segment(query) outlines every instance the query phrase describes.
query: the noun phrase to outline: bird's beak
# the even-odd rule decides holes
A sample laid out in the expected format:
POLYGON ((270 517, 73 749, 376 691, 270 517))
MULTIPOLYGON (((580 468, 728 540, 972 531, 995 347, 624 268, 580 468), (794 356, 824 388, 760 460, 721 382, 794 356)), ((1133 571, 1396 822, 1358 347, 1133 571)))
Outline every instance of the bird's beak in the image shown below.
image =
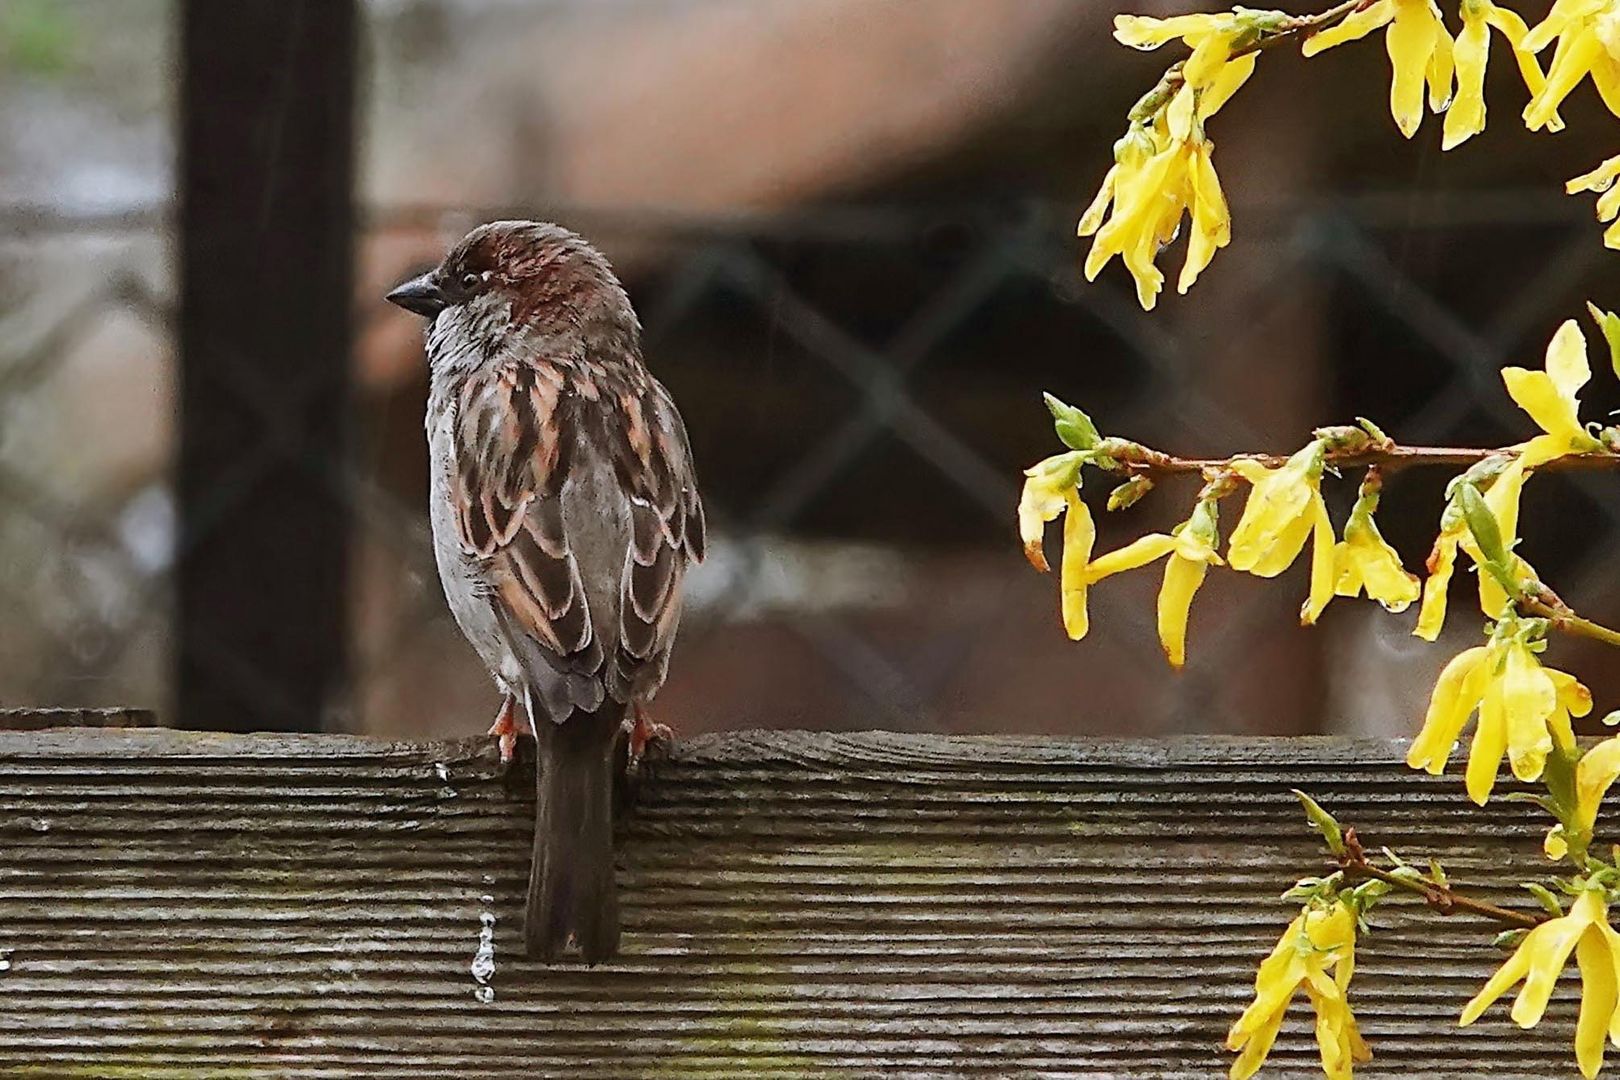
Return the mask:
POLYGON ((435 281, 432 271, 402 283, 385 296, 387 301, 416 314, 432 319, 451 304, 449 299, 435 281))

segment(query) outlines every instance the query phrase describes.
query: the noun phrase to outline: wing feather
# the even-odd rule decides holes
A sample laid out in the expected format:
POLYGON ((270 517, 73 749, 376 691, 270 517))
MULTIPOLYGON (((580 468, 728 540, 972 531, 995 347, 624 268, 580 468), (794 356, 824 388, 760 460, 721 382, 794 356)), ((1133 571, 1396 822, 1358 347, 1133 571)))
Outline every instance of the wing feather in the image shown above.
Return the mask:
POLYGON ((643 390, 621 394, 618 404, 623 417, 615 447, 615 473, 630 497, 631 541, 621 580, 618 647, 614 654, 610 687, 616 698, 650 697, 663 679, 680 614, 680 585, 688 564, 702 559, 704 520, 689 443, 679 414, 665 389, 650 378, 643 390))
POLYGON ((705 522, 685 428, 666 390, 642 371, 592 369, 590 380, 577 376, 572 389, 557 364, 512 363, 466 380, 458 401, 453 482, 458 537, 465 552, 480 562, 497 608, 521 656, 533 654, 566 677, 568 699, 579 708, 595 709, 605 691, 620 702, 650 697, 662 682, 680 613, 680 586, 687 566, 704 556, 705 522), (590 604, 567 532, 562 496, 579 432, 605 452, 629 522, 617 600, 617 641, 598 641, 590 604))
MULTIPOLYGON (((603 650, 594 637, 588 598, 566 533, 561 497, 570 459, 567 405, 556 373, 542 365, 513 363, 466 380, 457 403, 452 494, 457 510, 458 538, 465 553, 479 560, 503 621, 519 640, 514 643, 521 655, 536 655, 563 674, 595 679, 603 668, 603 650)), ((581 706, 601 695, 583 683, 572 695, 581 706)))

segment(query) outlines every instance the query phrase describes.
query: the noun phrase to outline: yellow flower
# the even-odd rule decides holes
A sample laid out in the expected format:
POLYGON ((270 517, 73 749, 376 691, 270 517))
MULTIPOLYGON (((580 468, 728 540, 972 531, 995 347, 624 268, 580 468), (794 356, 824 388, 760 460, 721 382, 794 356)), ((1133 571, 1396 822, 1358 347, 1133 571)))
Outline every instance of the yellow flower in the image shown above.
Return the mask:
MULTIPOLYGON (((1442 630, 1447 610, 1448 589, 1454 570, 1457 551, 1460 546, 1477 564, 1482 560, 1457 503, 1451 501, 1442 515, 1441 528, 1427 562, 1429 575, 1424 584, 1420 612, 1414 635, 1429 641, 1435 641, 1442 630)), ((1497 475, 1483 499, 1495 517, 1505 546, 1509 550, 1516 577, 1533 576, 1533 571, 1521 557, 1510 553, 1515 540, 1521 493, 1527 474, 1522 456, 1508 462, 1497 475)), ((1501 616, 1507 608, 1507 597, 1501 585, 1492 574, 1482 571, 1477 575, 1481 611, 1492 619, 1501 616)))
POLYGON ((1237 459, 1232 468, 1252 484, 1252 490, 1231 540, 1228 557, 1234 569, 1264 577, 1275 576, 1291 566, 1312 530, 1316 507, 1321 502, 1320 481, 1325 452, 1325 445, 1318 439, 1297 452, 1276 470, 1249 459, 1237 459))
POLYGON ((1093 583, 1111 575, 1144 566, 1164 556, 1169 556, 1157 602, 1157 619, 1160 642, 1172 667, 1181 668, 1185 662, 1186 636, 1190 605, 1210 565, 1221 565, 1222 561, 1216 550, 1218 539, 1215 501, 1203 500, 1198 503, 1188 521, 1176 527, 1172 534, 1151 534, 1096 559, 1086 570, 1087 582, 1093 583))
POLYGON ((1550 127, 1558 105, 1589 73, 1606 106, 1620 116, 1620 14, 1611 0, 1556 0, 1545 19, 1526 35, 1522 48, 1538 53, 1556 38, 1558 42, 1544 85, 1539 93, 1534 94, 1524 112, 1524 121, 1531 130, 1550 127))
POLYGON ((1240 31, 1239 14, 1232 12, 1183 15, 1166 19, 1129 15, 1115 15, 1115 38, 1125 45, 1146 51, 1156 49, 1167 42, 1179 38, 1193 50, 1191 56, 1183 62, 1182 78, 1196 89, 1202 89, 1227 60, 1233 48, 1235 34, 1240 31))
POLYGON ((1564 753, 1571 754, 1577 751, 1572 717, 1584 717, 1592 711, 1593 703, 1591 691, 1574 676, 1562 671, 1550 668, 1545 670, 1553 681, 1557 697, 1557 704, 1549 723, 1555 746, 1564 753))
POLYGON ((1528 781, 1539 779, 1555 741, 1566 748, 1574 746, 1570 716, 1584 716, 1591 708, 1590 692, 1569 674, 1543 668, 1528 639, 1532 629, 1513 620, 1503 620, 1488 645, 1471 648, 1456 656, 1442 671, 1432 694, 1422 729, 1408 751, 1407 765, 1440 774, 1469 716, 1479 710, 1465 775, 1468 795, 1481 806, 1489 799, 1504 752, 1517 778, 1528 781))
POLYGON ((1614 182, 1620 177, 1620 155, 1606 160, 1595 169, 1571 180, 1566 185, 1566 193, 1573 194, 1584 191, 1591 191, 1601 194, 1597 204, 1597 215, 1600 222, 1611 223, 1604 233, 1604 242, 1607 247, 1620 249, 1620 186, 1614 182))
POLYGON ((1082 237, 1094 234, 1103 223, 1111 204, 1125 199, 1118 197, 1122 191, 1130 195, 1139 189, 1144 166, 1153 155, 1155 148, 1154 140, 1145 125, 1133 124, 1113 146, 1114 161, 1093 200, 1079 220, 1076 233, 1082 237))
POLYGON ((1533 371, 1519 367, 1503 368, 1502 376, 1511 397, 1545 432, 1527 443, 1520 457, 1524 467, 1530 469, 1562 456, 1601 449, 1601 444, 1587 432, 1578 417, 1578 392, 1591 378, 1586 339, 1575 320, 1565 320, 1547 348, 1544 371, 1533 371))
POLYGON ((1045 524, 1066 513, 1060 585, 1062 614, 1066 631, 1072 640, 1081 640, 1088 630, 1085 571, 1095 540, 1095 524, 1089 509, 1079 495, 1079 471, 1084 455, 1079 452, 1070 452, 1046 459, 1025 471, 1026 478, 1018 507, 1019 528, 1026 556, 1037 569, 1046 572, 1049 568, 1043 549, 1045 524))
POLYGON ((1184 296, 1212 260, 1216 251, 1230 243, 1230 211, 1212 161, 1213 145, 1206 140, 1196 142, 1189 172, 1188 206, 1191 217, 1191 226, 1186 257, 1177 281, 1177 292, 1184 296))
POLYGON ((1199 93, 1197 101, 1197 117, 1202 122, 1214 115, 1246 82, 1255 70, 1258 54, 1250 52, 1222 64, 1199 93))
POLYGON ((1551 831, 1544 846, 1548 856, 1555 859, 1563 858, 1569 847, 1569 831, 1573 832, 1582 851, 1589 844, 1602 801, 1610 787, 1620 775, 1620 737, 1613 737, 1583 753, 1576 767, 1576 804, 1573 808, 1568 830, 1561 826, 1551 831))
MULTIPOLYGON (((1278 28, 1290 19, 1284 12, 1242 9, 1230 12, 1182 15, 1164 19, 1131 15, 1116 15, 1114 36, 1121 43, 1145 51, 1154 50, 1172 40, 1179 39, 1193 51, 1182 64, 1181 78, 1201 93, 1223 78, 1241 83, 1252 73, 1256 56, 1251 50, 1235 60, 1230 56, 1241 40, 1252 43, 1257 32, 1278 28)), ((1200 116, 1212 115, 1220 104, 1214 104, 1200 116)), ((1222 103, 1237 86, 1232 86, 1220 97, 1222 103)))
POLYGON ((1292 565, 1308 537, 1314 538, 1310 592, 1302 611, 1302 622, 1313 623, 1333 596, 1335 583, 1334 533, 1319 487, 1326 445, 1317 439, 1295 454, 1277 469, 1269 469, 1255 460, 1237 459, 1231 468, 1253 485, 1242 515, 1231 537, 1227 558, 1234 569, 1267 578, 1276 576, 1292 565))
POLYGON ((1080 498, 1077 489, 1068 494, 1068 506, 1064 529, 1064 547, 1061 566, 1061 609, 1065 630, 1070 639, 1077 641, 1084 638, 1089 628, 1085 572, 1096 537, 1095 525, 1089 509, 1080 498))
POLYGON ((1573 950, 1582 979, 1582 996, 1575 1038, 1576 1057, 1581 1073, 1588 1078, 1595 1077, 1602 1066, 1606 1036, 1620 1045, 1620 1016, 1615 1009, 1620 1000, 1620 936, 1609 925, 1606 898, 1600 889, 1588 888, 1582 891, 1566 915, 1543 923, 1530 931, 1513 955, 1466 1006, 1459 1021, 1462 1026, 1470 1025, 1493 1003, 1521 979, 1525 982, 1511 1010, 1511 1017, 1521 1028, 1533 1028, 1543 1016, 1553 988, 1573 950))
MULTIPOLYGON (((1512 551, 1517 539, 1517 526, 1523 485, 1529 474, 1525 466, 1525 456, 1521 456, 1511 461, 1493 483, 1483 499, 1495 518, 1514 578, 1519 581, 1536 576, 1528 563, 1512 551)), ((1490 618, 1498 618, 1508 609, 1509 597, 1495 575, 1482 567, 1477 574, 1480 610, 1490 618)), ((1460 544, 1478 566, 1484 561, 1471 532, 1466 528, 1460 544)))
POLYGON ((1260 1068, 1276 1038, 1291 999, 1303 985, 1317 1014, 1316 1034, 1323 1067, 1329 1080, 1350 1080, 1353 1064, 1370 1060, 1371 1053, 1363 1042, 1346 996, 1353 973, 1356 923, 1355 913, 1342 899, 1325 905, 1311 904, 1292 922, 1257 972, 1255 999, 1231 1027, 1226 1042, 1227 1049, 1240 1052, 1230 1071, 1231 1080, 1246 1080, 1260 1068))
POLYGON ((1526 47, 1538 53, 1555 39, 1569 33, 1570 29, 1603 12, 1610 5, 1610 0, 1554 0, 1545 19, 1530 31, 1526 47))
POLYGON ((1115 38, 1123 44, 1145 51, 1151 51, 1172 40, 1180 39, 1190 46, 1195 46, 1202 40, 1213 34, 1228 32, 1235 28, 1237 15, 1233 12, 1187 14, 1166 18, 1120 14, 1114 16, 1115 38))
MULTIPOLYGON (((1484 86, 1489 50, 1489 30, 1494 27, 1508 42, 1532 98, 1541 92, 1545 84, 1545 78, 1533 53, 1523 48, 1523 41, 1529 32, 1524 21, 1516 12, 1497 6, 1489 0, 1462 0, 1461 11, 1463 27, 1455 42, 1456 96, 1446 113, 1442 149, 1449 150, 1482 131, 1486 121, 1484 86)), ((1564 124, 1555 112, 1548 124, 1550 130, 1560 130, 1564 124)))
POLYGON ((1067 506, 1067 494, 1079 485, 1079 471, 1084 456, 1078 452, 1070 452, 1050 457, 1025 470, 1025 479, 1018 508, 1019 530, 1026 557, 1036 569, 1046 573, 1049 568, 1043 549, 1045 525, 1063 513, 1067 506))
MULTIPOLYGON (((1578 416, 1578 393, 1591 378, 1586 339, 1575 320, 1565 320, 1547 348, 1543 371, 1508 366, 1501 373, 1509 395, 1544 431, 1523 445, 1518 456, 1500 472, 1485 495, 1485 502, 1494 514, 1516 578, 1534 578, 1534 571, 1525 560, 1511 551, 1516 541, 1521 493, 1531 470, 1559 457, 1602 449, 1599 441, 1587 433, 1578 416)), ((1431 641, 1437 637, 1444 622, 1447 589, 1459 544, 1477 564, 1483 560, 1457 509, 1449 504, 1429 562, 1431 574, 1424 587, 1423 604, 1415 634, 1431 641)), ((1481 610, 1494 619, 1505 611, 1509 600, 1500 582, 1488 572, 1477 575, 1481 610)))
POLYGON ((1302 53, 1309 57, 1387 26, 1386 45, 1393 71, 1390 100, 1392 114, 1400 131, 1410 139, 1422 123, 1424 86, 1427 81, 1430 108, 1437 113, 1445 109, 1452 96, 1453 74, 1453 43, 1434 0, 1376 0, 1372 4, 1349 15, 1339 23, 1305 40, 1302 53))
MULTIPOLYGON (((1414 634, 1424 640, 1435 641, 1442 630, 1447 610, 1449 584, 1454 572, 1457 551, 1466 526, 1459 512, 1455 513, 1450 524, 1443 523, 1427 561, 1428 576, 1423 585, 1422 602, 1414 634)), ((1453 508, 1448 504, 1447 513, 1453 513, 1453 508)))
MULTIPOLYGON (((1078 225, 1079 236, 1096 235, 1083 268, 1088 281, 1094 279, 1115 255, 1121 256, 1136 283, 1139 304, 1151 311, 1163 284, 1163 276, 1153 263, 1160 250, 1176 237, 1184 213, 1193 219, 1187 254, 1177 287, 1184 294, 1211 260, 1216 250, 1230 242, 1230 212, 1212 162, 1213 144, 1203 135, 1203 121, 1210 111, 1200 106, 1198 93, 1190 83, 1180 88, 1151 129, 1138 122, 1115 147, 1116 162, 1078 225)), ((1210 91, 1229 97, 1239 83, 1217 73, 1210 91)), ((1226 99, 1214 100, 1215 108, 1226 99)))
POLYGON ((1079 226, 1080 236, 1096 234, 1084 265, 1086 279, 1093 282, 1114 255, 1120 255, 1135 280, 1139 303, 1146 310, 1152 310, 1163 284, 1163 275, 1152 263, 1160 248, 1171 241, 1185 209, 1187 154, 1186 144, 1173 144, 1160 149, 1146 132, 1126 136, 1123 156, 1116 147, 1116 167, 1110 172, 1079 226), (1134 160, 1146 138, 1150 153, 1138 162, 1134 160), (1112 213, 1103 221, 1111 201, 1112 213))
POLYGON ((1421 595, 1418 579, 1403 568, 1398 554, 1383 538, 1372 516, 1378 505, 1377 479, 1369 477, 1345 526, 1344 539, 1334 547, 1335 591, 1339 596, 1355 597, 1365 590, 1368 597, 1378 601, 1390 612, 1402 612, 1421 595))

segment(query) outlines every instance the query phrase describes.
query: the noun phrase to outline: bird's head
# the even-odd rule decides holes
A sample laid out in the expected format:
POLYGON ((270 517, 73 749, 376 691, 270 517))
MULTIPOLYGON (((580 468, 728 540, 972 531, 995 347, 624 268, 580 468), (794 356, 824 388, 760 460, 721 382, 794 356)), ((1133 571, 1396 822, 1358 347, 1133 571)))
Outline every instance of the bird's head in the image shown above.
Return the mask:
POLYGON ((639 331, 628 299, 606 258, 580 235, 555 224, 527 221, 499 221, 479 226, 455 245, 438 266, 397 286, 385 297, 388 301, 428 319, 436 326, 447 312, 464 316, 454 320, 469 329, 479 327, 501 336, 512 330, 533 327, 560 330, 601 323, 628 324, 639 331))

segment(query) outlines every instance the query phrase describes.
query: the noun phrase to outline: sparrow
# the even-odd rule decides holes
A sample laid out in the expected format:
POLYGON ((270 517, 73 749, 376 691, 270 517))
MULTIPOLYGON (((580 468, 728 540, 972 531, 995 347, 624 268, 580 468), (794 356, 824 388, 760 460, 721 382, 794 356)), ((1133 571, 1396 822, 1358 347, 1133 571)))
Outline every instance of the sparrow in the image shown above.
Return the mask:
POLYGON ((705 553, 704 513, 684 424, 669 393, 642 363, 639 319, 608 261, 585 238, 556 224, 500 220, 474 229, 434 269, 395 288, 385 299, 425 318, 430 387, 425 426, 430 455, 430 517, 437 565, 449 609, 504 697, 493 727, 505 762, 512 757, 520 703, 537 745, 536 818, 524 929, 529 957, 553 961, 572 943, 591 965, 617 954, 619 930, 612 847, 613 781, 620 766, 666 729, 649 721, 645 708, 664 682, 680 616, 683 576, 705 553))

